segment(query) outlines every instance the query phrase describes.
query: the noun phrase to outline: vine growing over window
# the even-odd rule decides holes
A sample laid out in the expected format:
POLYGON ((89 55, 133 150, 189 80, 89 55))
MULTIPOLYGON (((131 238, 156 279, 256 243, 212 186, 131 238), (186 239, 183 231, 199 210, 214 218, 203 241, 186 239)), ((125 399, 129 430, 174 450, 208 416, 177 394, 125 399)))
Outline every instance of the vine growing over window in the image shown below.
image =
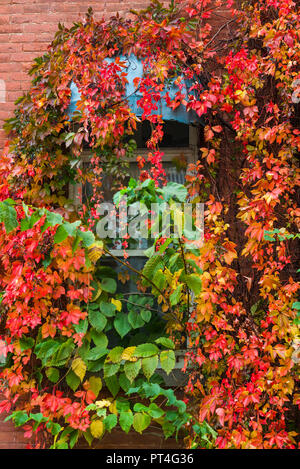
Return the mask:
POLYGON ((127 433, 132 429, 141 433, 154 423, 162 426, 165 437, 181 435, 188 448, 297 448, 298 364, 295 350, 298 340, 296 262, 296 231, 299 224, 296 190, 298 184, 297 153, 300 138, 296 123, 299 44, 299 13, 292 0, 245 1, 240 3, 217 0, 172 1, 167 8, 156 0, 145 10, 132 13, 129 19, 117 17, 95 22, 92 12, 69 29, 61 25, 45 56, 37 58, 30 72, 32 80, 29 92, 18 100, 14 117, 5 124, 11 137, 2 154, 0 168, 0 193, 1 351, 0 387, 5 397, 0 406, 38 447, 73 448, 82 436, 91 444, 118 425, 127 433), (172 240, 160 233, 143 270, 137 271, 126 257, 126 239, 124 261, 112 256, 105 240, 97 238, 98 206, 103 200, 103 174, 113 172, 115 188, 135 202, 192 200, 205 203, 204 245, 191 250, 185 248, 185 239, 172 240), (185 186, 167 185, 162 159, 163 118, 158 113, 158 104, 163 100, 173 111, 180 107, 204 119, 204 129, 199 125, 199 160, 188 167, 185 186), (126 163, 134 151, 133 135, 140 120, 151 122, 148 158, 137 156, 140 178, 126 183, 126 163), (140 95, 141 119, 133 113, 126 95, 127 61, 133 53, 143 64, 144 75, 132 83, 140 95), (164 384, 160 369, 169 375, 175 365, 176 349, 185 349, 185 372, 189 379, 182 398, 164 384), (94 187, 92 197, 78 208, 68 197, 68 185, 88 182, 94 187), (81 93, 74 116, 68 116, 73 82, 81 93), (137 291, 129 295, 124 292, 129 273, 137 276, 137 291), (218 8, 229 12, 224 23, 214 29, 212 20, 218 8), (79 165, 85 147, 92 153, 91 170, 79 165), (128 270, 119 272, 106 264, 109 257, 128 270), (165 90, 174 82, 178 90, 174 98, 165 90))

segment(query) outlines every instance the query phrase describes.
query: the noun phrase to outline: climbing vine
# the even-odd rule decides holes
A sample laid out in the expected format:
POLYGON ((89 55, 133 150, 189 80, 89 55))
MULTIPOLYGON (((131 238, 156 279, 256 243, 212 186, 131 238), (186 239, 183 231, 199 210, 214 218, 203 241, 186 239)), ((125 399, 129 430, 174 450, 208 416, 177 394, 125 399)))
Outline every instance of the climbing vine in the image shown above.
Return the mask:
MULTIPOLYGON (((297 202, 299 132, 297 128, 297 95, 299 47, 299 11, 292 0, 247 1, 243 2, 196 0, 183 2, 171 1, 167 8, 156 0, 146 9, 132 14, 129 20, 116 17, 96 22, 91 11, 70 29, 61 25, 45 56, 37 58, 30 72, 33 78, 29 92, 18 100, 14 116, 5 126, 11 137, 2 155, 0 169, 1 374, 0 385, 4 398, 0 407, 17 426, 22 426, 34 447, 73 448, 82 436, 91 444, 118 425, 127 434, 132 428, 141 434, 150 424, 161 425, 165 437, 180 436, 188 448, 296 448, 299 398, 297 352, 298 335, 296 266, 299 213, 297 202), (131 205, 141 201, 149 211, 151 203, 204 202, 204 244, 187 247, 187 235, 174 239, 159 230, 141 271, 132 266, 125 253, 131 240, 123 239, 124 261, 114 255, 107 240, 98 237, 99 207, 104 199, 104 178, 111 174, 117 207, 124 194, 131 205), (203 119, 198 129, 198 161, 187 168, 185 186, 167 182, 161 145, 165 128, 158 104, 163 101, 172 111, 180 108, 203 119), (137 155, 139 179, 129 178, 128 161, 136 153, 135 130, 145 120, 151 126, 147 157, 137 155), (143 77, 134 79, 134 88, 139 94, 140 118, 133 112, 126 95, 128 61, 133 54, 143 65, 143 77), (185 371, 187 378, 183 396, 167 385, 162 376, 170 374, 175 367, 177 350, 185 350, 185 371), (89 198, 78 194, 81 203, 69 199, 69 186, 93 186, 89 198), (75 113, 70 117, 71 88, 76 85, 80 95, 75 113), (213 28, 214 13, 222 8, 228 15, 221 26, 213 28), (82 165, 82 154, 86 150, 92 155, 88 167, 82 165), (136 292, 126 291, 129 279, 135 279, 136 292), (170 85, 178 87, 174 97, 168 91, 170 85)), ((174 228, 178 220, 174 213, 169 225, 174 228)))

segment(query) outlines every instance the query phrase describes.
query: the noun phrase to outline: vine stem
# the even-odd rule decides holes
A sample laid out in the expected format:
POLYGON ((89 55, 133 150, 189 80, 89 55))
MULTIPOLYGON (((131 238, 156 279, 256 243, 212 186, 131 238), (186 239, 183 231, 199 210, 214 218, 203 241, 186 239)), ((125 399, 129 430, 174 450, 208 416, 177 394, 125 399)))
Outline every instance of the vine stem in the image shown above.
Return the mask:
POLYGON ((144 309, 158 313, 160 313, 160 311, 156 309, 146 306, 143 306, 141 305, 137 303, 135 303, 131 301, 124 299, 121 298, 120 301, 125 302, 134 306, 136 306, 140 308, 142 307, 140 306, 144 307, 142 308, 144 309))
MULTIPOLYGON (((186 261, 183 248, 182 242, 180 238, 178 238, 181 252, 182 259, 183 259, 185 273, 187 276, 188 272, 187 265, 186 266, 186 261)), ((188 316, 190 312, 190 297, 189 288, 187 288, 187 306, 188 316)))
POLYGON ((130 265, 130 264, 123 261, 117 257, 113 255, 110 251, 105 248, 104 247, 103 251, 119 263, 128 268, 132 271, 138 275, 142 277, 154 287, 160 294, 161 295, 164 302, 166 304, 170 307, 169 301, 165 298, 164 294, 157 286, 154 282, 149 279, 140 271, 139 271, 130 265))

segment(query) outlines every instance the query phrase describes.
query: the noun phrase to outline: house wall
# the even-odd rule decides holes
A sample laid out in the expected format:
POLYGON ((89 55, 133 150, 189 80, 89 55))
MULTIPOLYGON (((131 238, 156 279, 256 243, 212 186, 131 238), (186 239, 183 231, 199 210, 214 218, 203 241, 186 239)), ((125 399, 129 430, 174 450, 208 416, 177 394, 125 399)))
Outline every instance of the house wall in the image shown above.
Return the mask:
MULTIPOLYGON (((98 19, 118 13, 125 16, 130 8, 141 9, 147 5, 148 1, 118 0, 105 1, 101 0, 0 0, 0 151, 3 147, 6 139, 3 129, 3 121, 11 116, 13 112, 15 100, 28 90, 30 79, 27 73, 34 58, 45 52, 48 45, 52 40, 59 22, 69 26, 87 11, 89 7, 93 8, 95 18, 98 19)), ((181 445, 170 439, 165 441, 157 428, 149 428, 144 436, 133 432, 125 437, 123 432, 117 430, 108 435, 99 443, 99 447, 111 449, 124 448, 147 448, 151 449, 168 448, 175 448, 181 445)), ((11 422, 4 423, 5 414, 0 416, 0 449, 20 449, 25 448, 28 442, 24 439, 22 430, 16 430, 11 422)), ((219 10, 217 20, 213 25, 215 29, 221 24, 228 15, 227 11, 219 10)))

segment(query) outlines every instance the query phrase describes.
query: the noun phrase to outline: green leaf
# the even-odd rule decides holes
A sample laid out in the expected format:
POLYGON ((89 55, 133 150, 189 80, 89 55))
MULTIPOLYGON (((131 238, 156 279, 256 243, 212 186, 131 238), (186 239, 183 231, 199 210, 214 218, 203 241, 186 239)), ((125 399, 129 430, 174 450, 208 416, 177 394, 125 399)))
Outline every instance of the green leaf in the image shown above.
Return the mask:
POLYGON ((138 375, 141 368, 141 360, 139 360, 135 362, 126 362, 124 366, 124 371, 126 376, 131 383, 133 382, 137 375, 138 375))
POLYGON ((110 432, 117 424, 117 416, 115 414, 111 414, 107 416, 103 421, 105 425, 105 428, 110 432))
POLYGON ((92 434, 91 433, 90 428, 88 428, 84 433, 83 431, 83 435, 89 446, 91 446, 92 443, 94 438, 92 434))
POLYGON ((198 296, 201 292, 202 288, 202 284, 201 279, 197 274, 189 274, 191 275, 187 275, 185 278, 186 283, 196 296, 198 296))
POLYGON ((38 343, 35 348, 35 352, 37 356, 42 362, 44 366, 47 364, 49 358, 55 354, 61 345, 62 344, 52 339, 48 339, 48 340, 38 343))
POLYGON ((88 371, 95 373, 96 373, 103 369, 104 362, 104 358, 101 358, 96 360, 88 362, 88 371))
MULTIPOLYGON (((80 241, 80 238, 77 233, 76 235, 72 245, 72 253, 73 255, 76 251, 79 245, 80 241)), ((89 266, 86 263, 87 267, 89 266)))
POLYGON ((66 376, 66 381, 69 387, 75 392, 80 384, 80 379, 71 369, 66 376))
POLYGON ((133 329, 135 329, 143 327, 145 323, 143 319, 142 318, 140 313, 133 310, 131 310, 128 315, 128 320, 131 325, 133 329))
POLYGON ((155 355, 159 353, 159 351, 158 346, 157 348, 155 344, 148 343, 147 343, 137 346, 134 352, 133 356, 138 357, 149 357, 155 355))
POLYGON ((34 344, 35 344, 35 340, 34 339, 30 337, 26 337, 24 334, 19 340, 19 344, 20 344, 21 351, 25 351, 25 350, 33 348, 34 344))
POLYGON ((78 324, 74 324, 74 326, 73 326, 77 334, 78 333, 86 333, 88 328, 88 320, 86 319, 83 320, 81 319, 78 324))
POLYGON ((143 387, 144 393, 146 398, 156 398, 160 393, 161 389, 158 383, 149 383, 145 382, 143 383, 143 387))
POLYGON ((29 417, 33 420, 39 425, 43 422, 45 422, 49 419, 46 417, 41 413, 30 413, 29 417))
POLYGON ((118 312, 114 320, 114 326, 116 330, 121 337, 122 339, 131 329, 131 325, 129 324, 127 315, 121 312, 118 312))
POLYGON ((140 403, 135 403, 133 409, 136 412, 148 412, 148 407, 147 407, 144 405, 140 403))
POLYGON ((197 273, 201 275, 202 273, 203 275, 203 270, 199 267, 194 259, 186 259, 186 262, 193 267, 193 268, 197 273))
POLYGON ((103 356, 107 354, 107 348, 103 349, 102 346, 96 346, 88 351, 85 356, 86 360, 96 361, 97 360, 103 357, 103 356))
POLYGON ((94 234, 90 231, 84 231, 78 230, 77 232, 77 236, 82 240, 83 244, 84 247, 88 247, 94 243, 95 242, 95 238, 94 234))
POLYGON ((121 361, 122 354, 124 350, 124 348, 119 346, 112 349, 107 356, 107 361, 111 361, 113 363, 120 363, 121 361))
POLYGON ((16 209, 10 204, 9 199, 6 200, 0 203, 0 222, 4 222, 6 233, 9 233, 19 226, 18 225, 16 209))
POLYGON ((173 350, 165 350, 167 351, 162 351, 160 355, 160 363, 163 370, 168 374, 171 372, 175 365, 175 354, 173 350))
POLYGON ((160 394, 166 396, 168 400, 166 404, 169 406, 172 406, 176 404, 177 400, 175 395, 173 389, 163 389, 161 388, 160 394))
POLYGON ((120 368, 120 364, 118 363, 104 363, 104 378, 108 378, 114 375, 118 372, 120 368))
POLYGON ((118 394, 120 387, 120 385, 118 379, 116 375, 113 375, 113 376, 105 378, 105 382, 107 387, 113 396, 114 397, 118 394))
POLYGON ((158 269, 153 277, 153 282, 159 289, 164 290, 164 289, 166 286, 167 281, 165 276, 161 269, 158 269))
POLYGON ((156 343, 161 345, 167 348, 172 349, 174 350, 175 348, 174 342, 170 339, 165 337, 161 337, 155 340, 156 343))
POLYGON ((55 436, 57 435, 61 432, 62 428, 58 423, 55 423, 51 421, 47 423, 46 426, 50 431, 53 436, 55 436))
POLYGON ((161 418, 165 413, 165 411, 160 408, 157 404, 153 403, 152 402, 149 406, 148 412, 151 417, 155 419, 161 418))
POLYGON ((179 284, 176 289, 170 296, 170 302, 172 306, 177 305, 179 303, 183 286, 183 284, 179 284))
POLYGON ((74 430, 70 435, 69 439, 69 443, 70 449, 74 449, 73 448, 77 442, 77 441, 79 437, 79 432, 78 430, 74 430))
POLYGON ((130 404, 129 400, 124 398, 125 397, 118 397, 116 400, 116 408, 119 412, 124 411, 128 411, 130 408, 130 404))
POLYGON ((54 243, 58 244, 64 241, 68 237, 68 233, 64 227, 65 226, 61 225, 57 228, 53 241, 54 241, 54 243))
POLYGON ((30 420, 29 416, 23 411, 14 411, 10 416, 5 419, 5 422, 12 418, 16 427, 22 426, 23 425, 29 420, 30 420))
POLYGON ((47 368, 45 372, 46 374, 46 375, 51 382, 56 383, 58 381, 59 377, 59 370, 55 368, 51 367, 49 368, 47 368))
POLYGON ((103 278, 100 283, 102 290, 106 292, 114 294, 116 292, 117 284, 115 280, 111 278, 103 278))
POLYGON ((165 438, 168 438, 173 435, 173 434, 176 429, 176 428, 172 423, 165 421, 162 426, 162 429, 164 433, 165 438))
POLYGON ((187 197, 187 188, 181 184, 180 184, 173 182, 169 182, 162 190, 164 198, 167 202, 171 199, 176 199, 180 202, 185 202, 187 197))
POLYGON ((97 332, 102 332, 105 327, 107 323, 107 319, 106 318, 103 314, 96 310, 89 310, 88 315, 90 324, 95 328, 97 332))
POLYGON ((140 313, 142 318, 145 322, 149 322, 151 318, 152 314, 150 310, 148 310, 143 309, 140 313))
POLYGON ((144 374, 148 381, 154 373, 158 365, 158 357, 156 354, 155 356, 144 358, 142 360, 142 369, 144 374))
POLYGON ((122 389, 126 392, 130 389, 131 385, 131 384, 129 380, 125 374, 126 373, 121 373, 119 376, 119 383, 122 389))
POLYGON ((90 333, 91 335, 91 337, 96 346, 100 347, 98 348, 106 349, 106 348, 108 344, 108 339, 106 335, 102 332, 98 333, 95 329, 91 329, 90 333))
POLYGON ((63 218, 59 213, 47 211, 46 214, 46 218, 44 223, 41 229, 42 234, 47 228, 51 226, 52 227, 58 224, 58 225, 62 224, 63 220, 63 218))
POLYGON ((127 410, 129 411, 121 411, 120 414, 119 419, 119 423, 122 429, 125 433, 128 433, 130 431, 131 427, 133 424, 133 415, 131 410, 127 410))
POLYGON ((114 304, 102 301, 100 303, 100 309, 103 314, 108 317, 112 317, 115 315, 116 307, 114 304))
POLYGON ((61 344, 59 348, 52 359, 51 364, 53 366, 64 366, 70 357, 72 352, 75 347, 75 346, 72 339, 70 339, 68 340, 62 344, 61 344))
POLYGON ((59 226, 54 237, 54 243, 59 243, 65 240, 68 236, 72 236, 72 237, 76 235, 76 231, 81 222, 82 221, 78 220, 73 223, 70 223, 66 222, 62 225, 59 226))
POLYGON ((133 418, 133 427, 138 433, 142 434, 143 431, 149 426, 151 422, 151 418, 148 414, 140 413, 136 413, 133 418))
POLYGON ((164 251, 168 248, 169 244, 171 244, 173 240, 172 238, 169 238, 160 246, 159 251, 161 253, 166 252, 164 251))
POLYGON ((50 256, 47 256, 42 262, 43 265, 45 269, 51 264, 52 260, 50 256))
POLYGON ((45 212, 44 210, 36 210, 36 211, 32 213, 33 214, 22 219, 20 225, 21 231, 25 231, 30 229, 41 219, 45 212))

